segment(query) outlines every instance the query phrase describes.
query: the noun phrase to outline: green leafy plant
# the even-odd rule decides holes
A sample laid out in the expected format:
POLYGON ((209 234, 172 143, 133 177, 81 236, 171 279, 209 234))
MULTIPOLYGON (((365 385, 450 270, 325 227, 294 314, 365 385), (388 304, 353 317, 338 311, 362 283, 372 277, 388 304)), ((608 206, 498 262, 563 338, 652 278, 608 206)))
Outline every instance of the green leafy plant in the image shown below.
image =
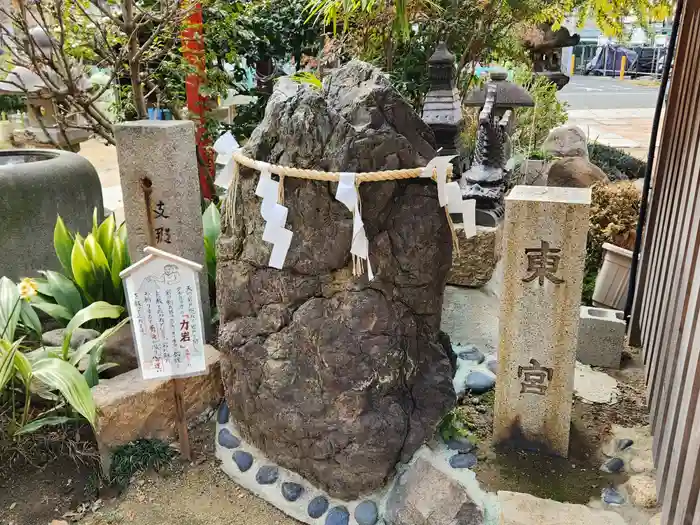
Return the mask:
POLYGON ((139 472, 151 469, 158 471, 168 467, 176 455, 176 451, 168 444, 160 440, 154 439, 140 439, 117 448, 113 453, 109 476, 112 483, 121 488, 126 487, 133 476, 139 472))
MULTIPOLYGON (((58 217, 54 231, 54 248, 65 274, 49 271, 41 272, 45 278, 36 280, 39 288, 39 295, 32 299, 32 305, 59 321, 65 323, 74 317, 84 307, 96 301, 103 301, 109 304, 121 306, 125 305, 125 297, 122 281, 118 274, 131 264, 126 246, 126 229, 124 224, 117 228, 113 214, 107 218, 99 225, 97 221, 97 210, 94 211, 92 231, 84 238, 78 233, 70 231, 66 226, 62 218, 58 217)), ((103 327, 105 322, 97 323, 98 327, 103 327)), ((107 320, 107 325, 113 322, 107 320)))
POLYGON ((322 82, 315 74, 311 72, 303 71, 290 76, 291 80, 292 80, 301 84, 305 84, 309 85, 318 90, 322 89, 322 82))
POLYGON ((202 217, 203 221, 204 241, 206 265, 208 277, 210 294, 215 298, 216 278, 217 261, 216 246, 221 233, 221 217, 219 209, 216 204, 211 203, 207 208, 202 217))
POLYGON ((646 162, 628 154, 623 150, 602 144, 593 141, 588 146, 590 161, 602 169, 607 174, 611 181, 641 178, 645 176, 647 166, 646 162))
POLYGON ((452 439, 461 438, 466 438, 473 442, 475 441, 472 432, 475 428, 466 411, 463 407, 456 407, 443 417, 438 427, 441 438, 446 442, 452 439))
POLYGON ((543 76, 534 76, 530 66, 525 64, 514 65, 513 81, 528 90, 535 103, 534 107, 516 109, 516 127, 511 138, 516 153, 530 154, 540 148, 552 129, 567 122, 568 116, 565 103, 560 102, 557 97, 557 87, 543 76))
MULTIPOLYGON (((10 403, 12 415, 7 432, 11 437, 34 432, 45 426, 62 424, 75 420, 80 416, 86 420, 94 427, 96 423, 96 407, 90 390, 99 380, 99 373, 112 365, 101 363, 101 350, 106 340, 124 324, 126 320, 107 330, 94 340, 85 343, 75 350, 70 349, 70 341, 74 330, 85 324, 98 319, 108 318, 117 319, 123 314, 123 308, 102 302, 96 302, 79 311, 68 324, 61 347, 43 347, 25 354, 21 350, 23 338, 13 340, 6 337, 0 338, 0 400, 10 403), (35 395, 53 401, 56 406, 35 416, 31 409, 32 400, 35 395), (87 362, 84 373, 77 368, 83 360, 87 362), (17 394, 25 399, 19 405, 16 401, 17 394)), ((28 304, 29 297, 22 297, 18 290, 13 308, 9 308, 4 296, 0 310, 5 321, 2 331, 7 335, 13 332, 12 324, 18 320, 15 314, 5 315, 17 310, 18 305, 28 304)), ((1 287, 6 288, 9 279, 3 278, 1 287)))

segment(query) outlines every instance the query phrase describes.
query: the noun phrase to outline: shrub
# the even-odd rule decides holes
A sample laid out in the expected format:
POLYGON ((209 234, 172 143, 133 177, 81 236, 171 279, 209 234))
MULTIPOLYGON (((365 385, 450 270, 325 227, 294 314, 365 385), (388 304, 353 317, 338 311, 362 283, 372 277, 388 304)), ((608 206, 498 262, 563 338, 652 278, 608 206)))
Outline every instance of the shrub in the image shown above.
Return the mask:
POLYGON ((589 151, 590 161, 602 169, 607 174, 611 181, 644 178, 646 171, 647 163, 628 154, 620 149, 598 143, 599 142, 591 142, 588 147, 589 151))
POLYGON ((590 304, 596 276, 602 261, 603 243, 609 243, 626 249, 633 250, 636 242, 636 231, 641 201, 641 194, 632 182, 620 182, 613 184, 597 184, 592 187, 592 199, 589 231, 587 245, 583 298, 584 304, 590 304))
POLYGON ((175 450, 165 442, 155 439, 140 439, 115 449, 113 454, 109 477, 111 482, 120 488, 125 488, 133 476, 139 472, 151 469, 158 471, 169 466, 176 454, 175 450))
POLYGON ((526 65, 520 65, 514 68, 513 81, 528 90, 535 103, 534 107, 516 109, 515 129, 512 138, 515 153, 524 153, 540 148, 549 134, 550 130, 567 122, 568 116, 566 109, 567 105, 559 101, 557 97, 557 87, 545 77, 539 76, 534 76, 530 67, 526 65))
MULTIPOLYGON (((126 305, 122 281, 119 274, 131 263, 126 246, 126 233, 125 224, 117 228, 114 215, 108 216, 99 226, 97 220, 97 209, 93 215, 93 229, 84 239, 78 232, 73 232, 68 229, 62 219, 58 217, 54 231, 54 246, 57 257, 63 269, 63 273, 48 271, 40 272, 45 278, 35 280, 38 286, 39 294, 31 299, 32 305, 61 323, 65 324, 77 315, 79 311, 98 301, 120 306, 126 305)), ((120 319, 100 318, 90 325, 98 329, 104 329, 117 323, 120 319)))
MULTIPOLYGON (((74 330, 96 319, 120 318, 124 308, 98 301, 77 312, 67 325, 61 347, 43 347, 27 353, 21 351, 24 338, 14 339, 16 328, 20 325, 22 309, 37 292, 38 287, 28 280, 23 281, 18 287, 4 276, 0 281, 0 335, 0 381, 0 401, 10 414, 8 426, 3 432, 11 437, 34 432, 45 426, 64 424, 82 417, 94 427, 96 423, 97 411, 90 388, 97 384, 100 372, 111 365, 100 364, 103 342, 124 324, 126 320, 75 350, 70 349, 70 341, 74 330), (54 402, 54 407, 37 415, 30 409, 35 396, 54 402), (82 374, 77 367, 81 362, 85 362, 85 370, 82 374)), ((42 331, 40 326, 32 330, 42 331)))

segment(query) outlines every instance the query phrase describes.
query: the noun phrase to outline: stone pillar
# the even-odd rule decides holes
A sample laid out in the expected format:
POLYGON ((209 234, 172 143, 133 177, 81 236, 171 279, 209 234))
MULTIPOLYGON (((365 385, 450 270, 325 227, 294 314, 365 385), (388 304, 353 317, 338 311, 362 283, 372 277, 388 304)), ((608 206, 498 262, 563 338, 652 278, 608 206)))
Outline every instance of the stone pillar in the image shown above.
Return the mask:
POLYGON ((590 189, 516 186, 506 199, 503 253, 504 265, 504 280, 500 316, 499 368, 495 401, 494 436, 497 442, 510 442, 517 447, 537 448, 542 451, 567 456, 568 452, 580 305, 591 194, 590 189))
POLYGON ((210 306, 204 247, 201 196, 199 184, 197 159, 195 151, 194 124, 189 121, 157 121, 143 120, 115 124, 115 137, 128 238, 128 250, 133 262, 144 257, 144 248, 149 245, 203 265, 205 269, 200 278, 200 288, 205 327, 210 327, 210 306))

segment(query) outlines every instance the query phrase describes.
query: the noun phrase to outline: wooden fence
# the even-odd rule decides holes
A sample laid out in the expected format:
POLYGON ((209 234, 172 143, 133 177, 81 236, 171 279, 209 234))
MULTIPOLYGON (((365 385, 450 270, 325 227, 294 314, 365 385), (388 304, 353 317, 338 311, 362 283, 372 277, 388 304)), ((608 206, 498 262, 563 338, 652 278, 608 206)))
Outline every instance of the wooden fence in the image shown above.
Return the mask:
POLYGON ((654 174, 630 330, 631 339, 639 337, 644 351, 657 477, 658 496, 663 503, 663 525, 700 525, 700 508, 697 504, 700 491, 700 178, 700 0, 687 0, 685 5, 680 27, 673 74, 654 174))

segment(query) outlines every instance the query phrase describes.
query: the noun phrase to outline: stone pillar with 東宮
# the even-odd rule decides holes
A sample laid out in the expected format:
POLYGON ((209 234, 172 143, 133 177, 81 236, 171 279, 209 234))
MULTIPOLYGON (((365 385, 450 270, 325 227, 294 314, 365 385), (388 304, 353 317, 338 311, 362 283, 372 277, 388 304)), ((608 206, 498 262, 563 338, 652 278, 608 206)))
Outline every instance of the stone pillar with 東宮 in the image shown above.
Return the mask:
MULTIPOLYGON (((115 136, 128 239, 128 251, 133 262, 144 256, 144 248, 148 245, 205 266, 201 196, 195 147, 194 124, 190 121, 156 121, 145 120, 115 124, 115 136)), ((200 291, 205 329, 209 326, 210 310, 208 283, 205 274, 200 279, 200 291)))
POLYGON ((497 442, 567 456, 568 452, 581 293, 582 287, 591 194, 589 189, 516 186, 506 199, 506 207, 503 248, 504 276, 500 316, 499 364, 494 415, 494 437, 497 442))

